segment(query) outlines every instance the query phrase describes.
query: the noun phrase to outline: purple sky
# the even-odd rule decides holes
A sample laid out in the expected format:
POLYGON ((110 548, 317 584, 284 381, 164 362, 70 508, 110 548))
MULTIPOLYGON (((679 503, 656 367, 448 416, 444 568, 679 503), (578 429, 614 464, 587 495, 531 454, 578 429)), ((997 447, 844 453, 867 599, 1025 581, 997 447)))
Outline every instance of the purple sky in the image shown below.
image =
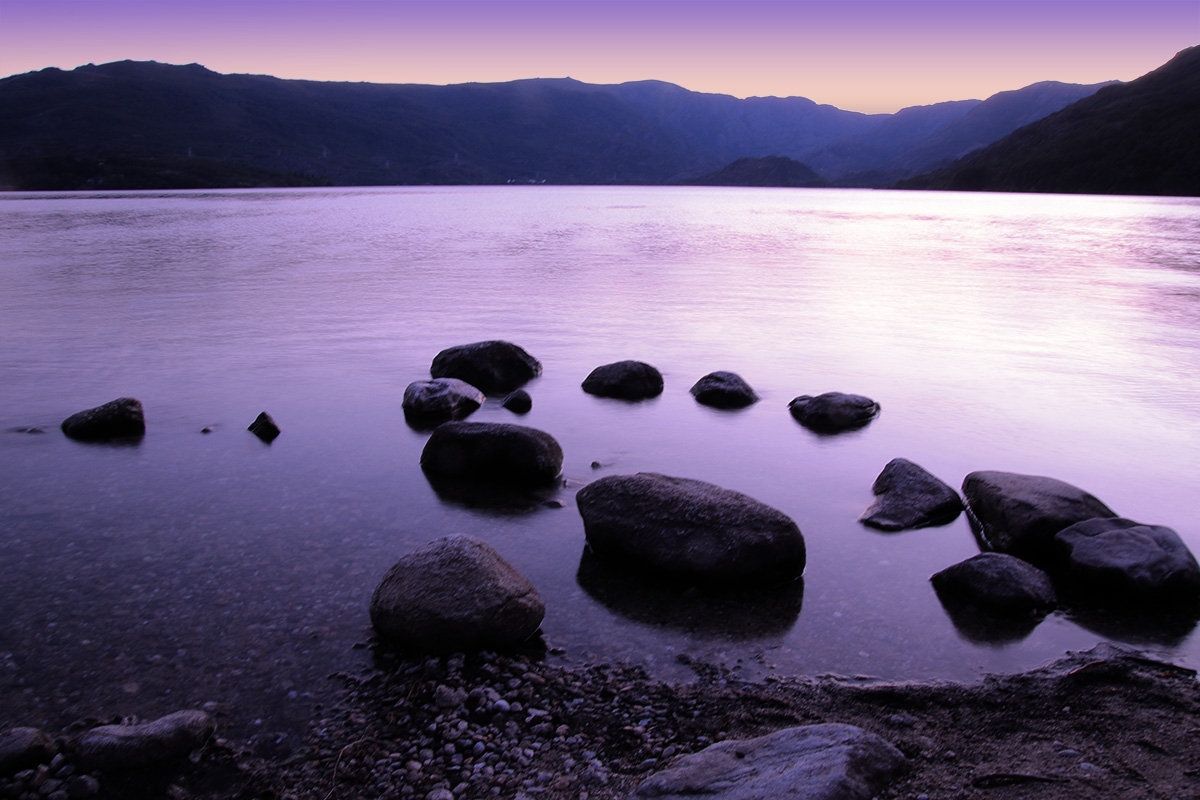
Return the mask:
POLYGON ((594 0, 547 2, 399 2, 384 0, 0 0, 0 77, 56 65, 62 68, 125 59, 201 64, 221 73, 263 73, 288 78, 434 84, 568 76, 594 84, 658 78, 698 91, 745 95, 803 96, 851 110, 876 112, 953 99, 980 98, 1044 79, 1083 83, 1133 79, 1165 63, 1180 49, 1200 43, 1200 0, 1122 0, 1118 2, 991 0, 792 2, 686 2, 594 0))

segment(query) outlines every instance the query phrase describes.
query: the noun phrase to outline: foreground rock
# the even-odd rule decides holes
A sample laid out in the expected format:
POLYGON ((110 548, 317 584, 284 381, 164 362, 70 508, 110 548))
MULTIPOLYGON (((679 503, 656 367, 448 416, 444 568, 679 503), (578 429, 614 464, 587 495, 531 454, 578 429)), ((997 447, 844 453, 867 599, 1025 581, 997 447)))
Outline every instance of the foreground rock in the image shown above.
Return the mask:
POLYGON ((90 769, 122 769, 142 767, 183 757, 206 743, 216 730, 215 720, 206 712, 195 710, 186 710, 174 713, 150 722, 134 724, 106 725, 91 729, 80 736, 75 748, 80 762, 90 769))
POLYGON ((584 392, 597 396, 635 401, 656 397, 662 393, 664 384, 661 373, 653 366, 639 361, 627 360, 596 367, 581 384, 584 392))
POLYGON ((551 435, 533 428, 505 423, 477 423, 456 421, 445 423, 434 430, 423 450, 420 464, 427 474, 435 478, 489 482, 510 486, 542 486, 554 481, 561 471, 563 458, 561 447, 551 435))
POLYGON ((142 404, 135 398, 123 397, 94 408, 84 410, 70 416, 61 423, 61 429, 66 436, 79 441, 98 442, 142 437, 146 431, 142 404))
POLYGON ((788 728, 755 739, 722 742, 682 758, 671 768, 653 775, 638 786, 632 797, 681 800, 699 795, 716 800, 760 800, 764 798, 836 798, 840 800, 870 800, 905 770, 907 762, 902 753, 879 736, 846 724, 822 724, 788 728))
POLYGON ((700 404, 722 409, 738 409, 751 405, 760 399, 751 387, 736 373, 725 371, 716 371, 704 376, 691 387, 690 392, 700 404))
POLYGON ((959 516, 963 507, 961 499, 955 490, 915 463, 902 458, 896 458, 887 464, 872 486, 876 499, 860 518, 860 522, 871 527, 887 531, 898 531, 949 523, 959 516))
POLYGON ((1059 532, 1054 539, 1062 558, 1061 577, 1074 590, 1107 603, 1140 603, 1174 601, 1193 606, 1200 600, 1200 565, 1177 533, 1168 527, 1141 524, 1124 518, 1101 518, 1077 523, 1059 532))
POLYGON ((464 381, 454 378, 438 378, 427 381, 417 381, 409 384, 404 393, 402 407, 407 421, 412 425, 431 428, 447 421, 463 419, 479 408, 485 401, 484 393, 464 381))
POLYGON ((963 490, 970 513, 979 526, 985 540, 993 550, 1018 556, 1039 566, 1049 566, 1054 558, 1053 538, 1059 531, 1076 523, 1090 519, 1117 516, 1114 512, 1092 495, 1070 484, 1052 478, 997 471, 972 472, 964 479, 963 490))
POLYGON ((1058 602, 1050 576, 1036 567, 1014 556, 1000 553, 982 553, 934 574, 930 580, 942 601, 963 602, 1000 614, 1023 615, 1051 610, 1058 602))
POLYGON ((524 642, 536 633, 545 614, 545 606, 534 586, 485 541, 462 534, 442 538, 409 554, 392 566, 376 589, 370 601, 370 620, 381 636, 402 648, 433 652, 474 651, 489 648, 507 648, 524 642))
POLYGON ((872 399, 860 395, 830 392, 816 396, 803 395, 795 398, 789 403, 789 409, 793 417, 804 426, 815 432, 830 434, 862 428, 872 421, 880 413, 880 405, 872 399))
POLYGON ((53 740, 39 729, 30 727, 18 727, 0 731, 0 776, 11 775, 18 771, 32 767, 40 763, 46 763, 56 754, 57 748, 53 740))
POLYGON ((507 341, 491 340, 447 348, 436 355, 431 366, 431 375, 435 378, 458 378, 490 395, 502 395, 517 389, 542 372, 541 364, 520 347, 507 341))
POLYGON ((602 478, 581 489, 576 498, 588 543, 600 558, 619 567, 640 569, 717 584, 796 577, 804 570, 806 555, 804 539, 796 523, 781 512, 746 495, 705 482, 650 473, 602 478))

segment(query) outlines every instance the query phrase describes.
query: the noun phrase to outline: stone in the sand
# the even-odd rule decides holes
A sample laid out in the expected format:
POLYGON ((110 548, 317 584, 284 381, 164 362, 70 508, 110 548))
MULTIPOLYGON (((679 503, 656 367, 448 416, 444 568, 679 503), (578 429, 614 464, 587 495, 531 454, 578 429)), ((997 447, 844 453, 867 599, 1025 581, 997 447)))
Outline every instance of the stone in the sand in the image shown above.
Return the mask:
POLYGON ((541 486, 551 483, 561 472, 563 457, 561 447, 551 435, 536 429, 512 424, 456 421, 445 423, 434 430, 423 450, 420 463, 425 473, 435 479, 480 481, 513 486, 541 486))
POLYGON ((978 471, 965 476, 963 487, 967 507, 989 547, 994 550, 1015 555, 1039 566, 1048 566, 1053 560, 1053 541, 1055 534, 1069 526, 1088 519, 1117 516, 1112 510, 1092 495, 1072 485, 1053 478, 997 471, 978 471))
POLYGON ((78 412, 65 419, 61 424, 61 429, 69 438, 81 441, 97 442, 142 437, 146 431, 142 404, 136 398, 122 397, 97 407, 78 412))
POLYGON ((505 396, 502 402, 504 408, 517 414, 527 414, 532 408, 532 399, 529 393, 523 389, 518 389, 505 396))
POLYGON ((491 340, 447 348, 438 353, 431 364, 431 375, 435 378, 458 378, 490 395, 505 394, 521 386, 542 373, 542 364, 520 347, 507 341, 491 340))
POLYGON ((664 384, 661 372, 651 365, 636 360, 626 360, 600 366, 594 369, 583 382, 582 387, 585 392, 595 396, 628 400, 639 400, 656 397, 662 393, 664 384))
POLYGON ((79 737, 76 748, 80 761, 89 769, 120 769, 146 766, 183 757, 206 743, 216 730, 215 720, 208 713, 197 710, 183 710, 146 723, 107 725, 91 729, 79 737))
POLYGON ((484 393, 464 381, 453 378, 439 378, 426 381, 416 381, 409 384, 404 393, 402 406, 406 419, 411 426, 432 428, 446 421, 463 419, 479 408, 485 401, 484 393))
POLYGON ((537 632, 546 609, 535 587, 492 547, 476 537, 460 534, 439 539, 401 558, 387 573, 374 592, 370 604, 370 619, 381 636, 402 647, 431 652, 470 651, 521 644, 537 632))
POLYGON ((17 772, 50 761, 58 751, 54 741, 39 729, 30 727, 15 727, 0 732, 0 777, 9 776, 17 772))
POLYGON ((700 404, 722 409, 737 409, 746 407, 758 401, 759 397, 743 378, 735 373, 726 371, 715 371, 704 376, 691 387, 690 392, 700 404))
POLYGON ((1011 555, 990 552, 977 555, 934 574, 930 579, 940 598, 954 602, 964 602, 995 613, 1019 615, 1048 611, 1057 604, 1056 594, 1049 575, 1029 563, 1011 555))
POLYGON ((1063 562, 1058 573, 1070 588, 1109 603, 1165 601, 1175 600, 1192 605, 1200 599, 1200 564, 1173 528, 1143 524, 1121 518, 1101 518, 1077 523, 1060 531, 1053 539, 1063 562))
POLYGON ((791 578, 803 572, 806 555, 804 539, 796 523, 783 513, 744 494, 701 481, 650 473, 600 478, 579 491, 576 498, 588 543, 598 556, 611 564, 718 584, 740 583, 759 580, 791 578))
POLYGON ((281 430, 273 419, 266 411, 260 413, 247 429, 262 441, 268 444, 272 443, 280 434, 281 430))
POLYGON ((874 419, 880 413, 880 405, 872 399, 860 395, 835 392, 829 392, 816 396, 804 395, 794 398, 789 404, 789 411, 795 419, 807 428, 815 432, 831 434, 862 428, 874 419))
POLYGON ((860 522, 871 527, 887 531, 896 531, 945 524, 956 519, 963 509, 961 498, 955 490, 915 463, 902 458, 896 458, 887 464, 872 486, 876 499, 860 518, 860 522))
POLYGON ((851 725, 829 723, 789 728, 756 739, 724 741, 682 758, 669 768, 650 776, 635 789, 632 798, 660 798, 664 800, 694 800, 697 796, 715 800, 764 800, 778 798, 817 800, 869 800, 885 788, 907 768, 907 761, 900 751, 880 737, 851 725))

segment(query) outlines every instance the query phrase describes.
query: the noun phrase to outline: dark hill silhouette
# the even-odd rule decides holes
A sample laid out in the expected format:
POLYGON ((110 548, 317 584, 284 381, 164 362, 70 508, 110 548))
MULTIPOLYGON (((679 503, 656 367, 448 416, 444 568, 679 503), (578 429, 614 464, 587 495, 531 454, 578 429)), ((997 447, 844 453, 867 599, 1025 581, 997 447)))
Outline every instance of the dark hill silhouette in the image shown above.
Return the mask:
POLYGON ((806 165, 788 158, 779 156, 769 156, 762 158, 753 158, 747 157, 736 160, 722 169, 685 182, 692 185, 766 187, 823 187, 829 184, 806 165))
POLYGON ((1130 83, 1111 86, 1025 127, 940 171, 902 182, 898 188, 1036 192, 1200 196, 1200 71, 1200 46, 1181 51, 1164 66, 1130 83))

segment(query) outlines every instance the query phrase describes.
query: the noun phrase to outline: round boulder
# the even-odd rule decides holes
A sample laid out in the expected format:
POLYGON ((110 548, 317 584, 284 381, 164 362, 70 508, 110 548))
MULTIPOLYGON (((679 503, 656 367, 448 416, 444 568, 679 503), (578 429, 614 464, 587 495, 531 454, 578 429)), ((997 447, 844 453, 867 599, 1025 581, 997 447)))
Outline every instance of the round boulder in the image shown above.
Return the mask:
POLYGON ((439 539, 401 558, 386 574, 370 599, 370 619, 381 636, 402 647, 429 652, 470 651, 515 646, 537 633, 546 609, 535 587, 487 543, 475 537, 459 534, 439 539))
POLYGON ((563 460, 562 448, 553 437, 542 431, 525 426, 503 423, 453 421, 442 424, 434 430, 423 450, 420 463, 427 475, 435 478, 480 481, 515 486, 541 486, 552 482, 560 473, 563 460))
POLYGON ((517 389, 504 397, 502 404, 504 408, 517 414, 527 414, 532 408, 532 398, 526 390, 522 389, 517 389))
POLYGON ((760 398, 744 379, 735 373, 726 371, 717 371, 705 375, 691 387, 690 392, 700 404, 721 409, 737 409, 746 407, 758 401, 760 398))
POLYGON ((1061 576, 1067 585, 1090 596, 1110 600, 1142 602, 1173 599, 1193 604, 1200 599, 1200 565, 1177 533, 1168 527, 1143 524, 1121 518, 1100 518, 1077 523, 1057 533, 1053 539, 1063 561, 1061 576))
POLYGON ((997 471, 972 472, 964 478, 963 489, 969 511, 992 550, 1015 555, 1039 566, 1048 566, 1054 559, 1053 541, 1055 534, 1075 523, 1095 518, 1116 517, 1115 513, 1094 496, 1070 484, 1052 478, 997 471))
POLYGON ((426 381, 417 381, 409 384, 404 393, 402 404, 406 419, 410 424, 420 427, 434 427, 444 422, 466 418, 485 402, 485 393, 464 381, 454 378, 437 378, 426 381))
POLYGON ((490 395, 502 395, 520 387, 542 373, 542 365, 519 346, 505 341, 491 340, 448 348, 438 353, 431 364, 431 376, 435 378, 458 378, 490 395))
POLYGON ((806 554, 804 538, 795 522, 779 511, 741 493, 701 481, 649 473, 604 477, 579 490, 576 503, 583 519, 587 541, 598 557, 612 564, 657 572, 711 584, 734 584, 765 579, 790 579, 804 572, 806 554))
POLYGON ((216 730, 216 723, 212 716, 200 710, 184 710, 146 723, 106 725, 94 728, 82 734, 77 742, 76 749, 81 762, 90 769, 120 769, 146 766, 179 758, 204 745, 216 730))
POLYGON ((662 393, 664 384, 661 373, 654 367, 643 362, 631 360, 626 360, 601 366, 594 369, 581 384, 585 392, 595 396, 635 401, 655 397, 662 393))
POLYGON ((997 613, 1020 615, 1051 610, 1057 603, 1056 594, 1049 576, 1036 567, 1012 555, 991 552, 979 554, 933 575, 930 580, 939 597, 949 601, 965 603, 997 613))
POLYGON ((861 523, 880 530, 895 531, 945 524, 956 519, 963 509, 961 498, 955 490, 915 463, 902 458, 896 458, 887 464, 872 486, 876 499, 860 518, 861 523))
POLYGON ((78 412, 70 416, 61 423, 62 432, 71 439, 94 442, 136 438, 145 435, 145 426, 143 408, 139 400, 127 397, 122 397, 97 407, 78 412))
POLYGON ((817 433, 837 433, 862 428, 872 421, 880 413, 880 405, 872 399, 859 395, 836 392, 830 392, 815 396, 804 395, 794 398, 789 404, 789 410, 793 417, 805 427, 817 433))

